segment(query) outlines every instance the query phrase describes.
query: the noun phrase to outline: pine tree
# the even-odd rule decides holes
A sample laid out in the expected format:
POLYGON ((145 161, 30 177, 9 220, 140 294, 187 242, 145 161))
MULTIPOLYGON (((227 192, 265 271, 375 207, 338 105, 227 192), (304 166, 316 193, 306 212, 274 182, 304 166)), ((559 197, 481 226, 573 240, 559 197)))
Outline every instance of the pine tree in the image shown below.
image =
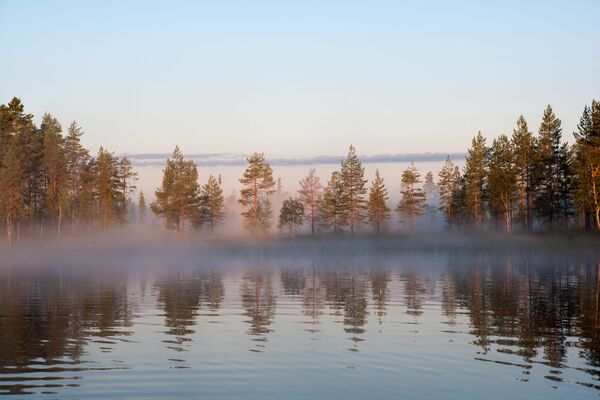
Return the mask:
POLYGON ((454 177, 454 181, 451 193, 451 201, 452 207, 451 212, 449 215, 449 225, 458 227, 466 225, 468 223, 470 214, 468 208, 467 185, 465 176, 460 174, 459 168, 455 166, 454 177))
POLYGON ((334 234, 340 233, 347 224, 349 219, 347 216, 348 208, 346 205, 346 197, 344 192, 344 188, 340 172, 334 171, 331 175, 330 179, 324 189, 321 207, 321 214, 320 221, 323 228, 328 229, 332 229, 334 234))
POLYGON ((0 160, 8 149, 14 137, 17 141, 16 145, 22 161, 25 183, 23 206, 29 226, 30 233, 33 233, 34 226, 39 219, 42 213, 43 192, 41 164, 42 150, 42 136, 40 130, 36 128, 33 122, 33 115, 24 112, 24 106, 20 100, 15 97, 6 105, 0 105, 0 160))
POLYGON ((512 222, 513 206, 517 189, 517 176, 514 161, 514 154, 512 145, 509 139, 506 135, 501 135, 494 140, 489 151, 489 168, 487 172, 488 192, 488 200, 489 208, 492 214, 497 220, 501 217, 503 221, 504 229, 508 232, 512 232, 512 222))
POLYGON ((139 221, 141 225, 145 225, 146 224, 146 220, 147 208, 145 197, 143 191, 140 191, 138 198, 138 215, 139 221))
POLYGON ((413 162, 402 174, 402 187, 401 191, 402 197, 396 209, 396 210, 400 215, 400 222, 408 224, 411 230, 415 228, 417 219, 423 212, 426 206, 426 196, 422 189, 415 185, 422 183, 421 182, 419 173, 413 162))
POLYGON ((450 221, 453 210, 452 197, 452 193, 458 177, 456 173, 457 172, 456 168, 449 155, 448 155, 443 166, 438 175, 439 181, 439 196, 440 200, 439 211, 443 213, 448 224, 450 225, 450 221))
POLYGON ((517 127, 514 131, 511 139, 514 152, 514 163, 518 189, 518 217, 521 227, 526 230, 531 230, 533 226, 533 219, 532 212, 534 195, 533 180, 534 169, 536 162, 535 155, 536 157, 536 144, 535 139, 529 129, 526 121, 522 115, 517 119, 517 127))
POLYGON ((107 228, 114 222, 117 217, 117 207, 119 184, 117 169, 117 158, 111 153, 100 147, 97 157, 94 164, 93 173, 93 177, 94 193, 96 197, 99 218, 102 227, 107 228))
POLYGON ((65 202, 66 198, 65 194, 67 189, 64 181, 66 180, 66 163, 64 151, 64 140, 61 133, 62 129, 60 123, 53 117, 47 113, 43 116, 41 128, 43 143, 41 164, 43 173, 44 185, 43 209, 44 215, 49 221, 56 221, 57 227, 57 235, 60 236, 60 230, 63 212, 66 207, 65 202))
POLYGON ((208 225, 210 232, 213 232, 216 225, 220 224, 223 220, 225 215, 223 210, 224 206, 224 198, 223 191, 218 180, 212 175, 210 175, 206 184, 202 186, 201 197, 201 223, 208 225))
POLYGON ((367 181, 364 177, 364 169, 356 153, 354 146, 351 145, 347 156, 341 165, 341 176, 345 199, 344 204, 347 209, 345 214, 348 219, 351 234, 354 234, 357 225, 363 221, 365 217, 366 201, 364 197, 367 192, 366 186, 367 181))
POLYGON ((487 155, 487 149, 485 144, 485 140, 480 131, 472 141, 472 145, 468 152, 465 169, 465 176, 467 195, 467 206, 470 211, 471 224, 482 226, 485 219, 485 208, 487 167, 486 163, 487 155))
POLYGON ((115 214, 118 221, 122 223, 126 222, 129 208, 129 201, 130 195, 134 193, 136 189, 135 183, 138 178, 137 172, 134 169, 130 159, 124 157, 117 161, 118 192, 116 194, 115 214))
POLYGON ((576 141, 574 147, 573 164, 573 168, 575 172, 574 183, 574 200, 576 205, 582 216, 583 224, 587 230, 591 227, 593 218, 595 226, 600 230, 600 102, 592 101, 592 107, 586 106, 581 117, 580 122, 577 127, 579 129, 574 134, 576 141))
POLYGON ((155 192, 156 199, 150 206, 153 212, 158 215, 163 217, 167 228, 183 231, 185 228, 185 222, 187 218, 193 219, 197 217, 199 213, 199 205, 200 187, 198 183, 198 174, 196 166, 193 161, 186 161, 178 146, 176 146, 163 172, 163 177, 161 186, 155 192))
POLYGON ((537 197, 535 203, 535 208, 544 225, 550 229, 554 229, 561 215, 560 195, 561 177, 561 169, 560 165, 561 153, 561 139, 562 133, 561 122, 555 115, 549 104, 545 110, 539 130, 539 135, 537 151, 538 153, 538 164, 536 170, 536 187, 537 197))
POLYGON ((374 227, 377 234, 380 234, 385 227, 390 217, 390 209, 387 205, 387 201, 389 200, 388 193, 383 180, 377 169, 375 173, 375 178, 372 183, 369 193, 368 207, 368 214, 369 220, 374 227))
POLYGON ((303 203, 301 201, 294 199, 290 198, 284 201, 280 211, 279 220, 279 226, 282 227, 286 226, 289 228, 291 237, 293 239, 295 235, 295 231, 296 227, 302 224, 304 220, 305 215, 303 203))
POLYGON ((8 146, 4 152, 3 157, 0 163, 0 214, 5 222, 6 226, 9 247, 12 243, 14 226, 23 212, 23 194, 25 187, 25 170, 23 164, 23 159, 20 153, 17 137, 11 137, 8 142, 8 146))
POLYGON ((68 204, 69 208, 68 213, 72 230, 75 230, 79 220, 81 209, 81 195, 84 189, 83 184, 84 171, 90 160, 89 152, 82 146, 80 141, 83 131, 74 120, 69 127, 64 142, 65 172, 66 186, 68 194, 68 204))
POLYGON ((303 204, 310 220, 311 228, 311 234, 315 234, 316 225, 319 213, 319 206, 321 202, 322 192, 322 186, 318 177, 315 173, 315 169, 311 168, 308 175, 299 182, 300 188, 298 191, 299 199, 303 204))
POLYGON ((245 227, 251 232, 267 231, 269 227, 272 213, 270 197, 274 192, 275 181, 274 182, 272 169, 266 161, 263 153, 255 153, 247 158, 248 166, 245 171, 243 176, 239 181, 245 186, 240 192, 239 203, 248 208, 242 214, 245 221, 245 227))

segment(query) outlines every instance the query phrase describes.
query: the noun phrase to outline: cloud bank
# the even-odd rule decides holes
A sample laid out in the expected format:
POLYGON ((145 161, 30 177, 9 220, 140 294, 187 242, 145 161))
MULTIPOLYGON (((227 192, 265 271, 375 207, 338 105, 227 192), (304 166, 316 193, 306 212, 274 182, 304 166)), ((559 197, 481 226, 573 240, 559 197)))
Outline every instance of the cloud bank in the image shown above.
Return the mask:
MULTIPOLYGON (((455 161, 461 160, 465 157, 465 153, 428 153, 421 153, 381 154, 369 156, 360 156, 362 163, 385 163, 408 162, 412 161, 417 162, 443 161, 448 155, 455 161)), ((184 156, 188 159, 192 160, 199 166, 241 166, 246 164, 246 160, 247 154, 231 153, 200 153, 198 154, 188 154, 184 156)), ((274 166, 291 165, 339 164, 344 156, 334 155, 322 155, 318 156, 297 158, 272 156, 267 156, 269 163, 274 166)), ((123 154, 131 159, 134 165, 139 166, 163 166, 171 154, 166 153, 145 153, 141 154, 123 154)))

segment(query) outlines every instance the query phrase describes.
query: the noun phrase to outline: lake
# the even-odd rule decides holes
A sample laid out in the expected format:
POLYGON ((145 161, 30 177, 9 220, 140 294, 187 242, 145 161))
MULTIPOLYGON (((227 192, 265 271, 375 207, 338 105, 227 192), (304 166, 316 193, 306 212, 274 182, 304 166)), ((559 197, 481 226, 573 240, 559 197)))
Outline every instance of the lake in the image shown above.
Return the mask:
POLYGON ((566 255, 558 257, 532 251, 480 252, 440 251, 379 256, 304 254, 288 257, 266 256, 259 251, 253 256, 202 257, 196 254, 158 262, 124 252, 119 262, 95 258, 79 265, 71 261, 60 262, 55 258, 5 263, 0 268, 0 394, 26 398, 63 399, 137 398, 284 399, 433 399, 533 399, 597 398, 600 393, 600 258, 566 255))

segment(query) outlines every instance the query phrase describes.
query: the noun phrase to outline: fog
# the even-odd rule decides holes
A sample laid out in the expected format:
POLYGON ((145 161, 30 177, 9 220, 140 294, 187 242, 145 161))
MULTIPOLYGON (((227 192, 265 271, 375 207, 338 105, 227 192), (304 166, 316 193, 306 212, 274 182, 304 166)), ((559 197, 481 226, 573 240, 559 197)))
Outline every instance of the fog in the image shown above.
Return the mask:
MULTIPOLYGON (((319 176, 322 184, 325 185, 332 172, 340 168, 339 164, 330 163, 326 164, 286 165, 273 165, 273 174, 275 179, 281 178, 284 191, 294 196, 299 187, 298 182, 308 174, 310 168, 315 168, 317 176, 319 176)), ((364 163, 365 171, 365 177, 368 181, 367 188, 371 182, 377 169, 385 181, 390 198, 390 202, 395 205, 400 199, 401 174, 409 166, 410 161, 398 162, 364 163)), ((198 167, 199 179, 201 183, 205 182, 211 174, 215 176, 221 175, 223 184, 223 191, 225 196, 229 196, 233 190, 238 194, 241 187, 239 180, 243 173, 245 166, 241 165, 207 165, 198 167)), ((163 166, 153 165, 134 165, 139 175, 138 190, 143 190, 147 200, 153 200, 155 191, 161 182, 163 166)), ((443 166, 444 160, 438 161, 414 162, 419 171, 423 181, 427 172, 432 171, 436 183, 438 173, 443 166)), ((452 160, 461 170, 464 164, 464 159, 452 160)))
POLYGON ((74 237, 61 239, 24 239, 15 243, 10 248, 5 244, 0 245, 0 266, 45 268, 59 265, 108 270, 139 268, 162 269, 176 267, 224 268, 258 266, 262 267, 288 265, 321 266, 332 264, 367 266, 382 264, 394 265, 406 263, 422 268, 445 264, 449 261, 466 260, 469 264, 476 260, 504 260, 508 257, 551 264, 557 260, 561 265, 586 261, 596 263, 600 258, 600 248, 597 235, 583 234, 549 233, 532 235, 516 234, 509 235, 490 232, 458 233, 447 232, 354 236, 305 236, 292 240, 282 237, 252 238, 242 235, 208 235, 149 230, 141 231, 123 229, 106 232, 91 232, 74 237))

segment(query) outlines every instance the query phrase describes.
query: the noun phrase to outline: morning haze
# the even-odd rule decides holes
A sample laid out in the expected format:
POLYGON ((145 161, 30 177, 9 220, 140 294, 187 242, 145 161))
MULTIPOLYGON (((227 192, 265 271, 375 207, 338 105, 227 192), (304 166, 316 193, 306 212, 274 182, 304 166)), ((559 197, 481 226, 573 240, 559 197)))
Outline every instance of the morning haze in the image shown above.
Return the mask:
POLYGON ((600 5, 596 2, 422 2, 354 1, 88 2, 60 1, 49 3, 0 0, 0 393, 0 397, 36 398, 137 399, 205 398, 218 399, 414 399, 597 398, 600 369, 600 95, 600 56, 596 42, 600 5))

